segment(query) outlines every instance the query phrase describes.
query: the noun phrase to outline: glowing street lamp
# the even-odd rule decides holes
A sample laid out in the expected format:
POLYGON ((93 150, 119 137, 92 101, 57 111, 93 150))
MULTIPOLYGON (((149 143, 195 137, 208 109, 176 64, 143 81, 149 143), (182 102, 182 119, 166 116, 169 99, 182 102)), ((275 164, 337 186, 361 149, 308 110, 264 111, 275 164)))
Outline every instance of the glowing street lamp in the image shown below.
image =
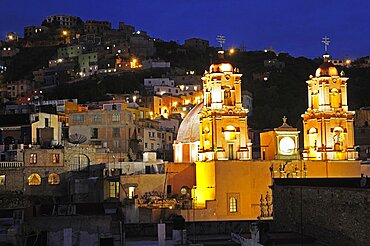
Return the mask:
POLYGON ((70 39, 69 32, 67 30, 63 30, 62 33, 62 34, 65 38, 65 43, 69 44, 70 43, 70 39))

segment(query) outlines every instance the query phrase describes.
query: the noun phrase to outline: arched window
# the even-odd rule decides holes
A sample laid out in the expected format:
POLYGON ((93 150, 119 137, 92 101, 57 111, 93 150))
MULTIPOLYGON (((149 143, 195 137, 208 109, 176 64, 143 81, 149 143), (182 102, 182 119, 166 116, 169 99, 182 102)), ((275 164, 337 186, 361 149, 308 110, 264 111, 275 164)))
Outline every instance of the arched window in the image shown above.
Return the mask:
POLYGON ((308 133, 309 133, 308 137, 309 143, 309 147, 316 149, 318 147, 317 144, 317 137, 318 139, 317 132, 318 132, 316 128, 312 127, 313 128, 310 128, 308 133))
POLYGON ((80 155, 74 155, 73 159, 72 168, 73 171, 84 171, 88 167, 90 163, 89 159, 86 155, 82 154, 78 154, 80 155))
POLYGON ((229 212, 232 213, 236 213, 237 211, 237 199, 234 197, 230 197, 229 200, 229 212))
POLYGON ((41 185, 41 176, 38 174, 36 173, 31 174, 28 178, 28 185, 32 186, 36 186, 41 185))
POLYGON ((341 102, 340 93, 336 88, 334 88, 329 92, 331 92, 330 95, 330 101, 331 107, 335 108, 339 108, 341 106, 341 102))
POLYGON ((344 132, 343 128, 339 127, 335 127, 333 130, 333 134, 334 150, 337 151, 341 151, 343 150, 344 140, 345 139, 344 132))
POLYGON ((312 102, 311 102, 312 104, 312 109, 318 109, 319 107, 319 92, 316 90, 315 89, 312 93, 311 97, 312 99, 311 98, 312 102))
POLYGON ((52 185, 56 185, 60 183, 60 177, 59 175, 55 173, 51 173, 48 178, 48 183, 52 185))

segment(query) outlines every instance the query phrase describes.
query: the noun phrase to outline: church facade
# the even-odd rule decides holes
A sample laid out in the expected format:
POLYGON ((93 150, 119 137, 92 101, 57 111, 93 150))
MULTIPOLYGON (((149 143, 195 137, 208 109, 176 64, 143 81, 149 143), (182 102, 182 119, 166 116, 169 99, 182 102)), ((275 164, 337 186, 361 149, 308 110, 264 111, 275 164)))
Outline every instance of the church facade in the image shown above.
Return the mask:
MULTIPOLYGON (((282 126, 261 134, 261 160, 252 160, 251 151, 251 144, 248 137, 247 112, 241 105, 241 75, 236 68, 224 61, 212 65, 203 77, 204 99, 203 104, 196 106, 182 122, 174 149, 175 163, 167 165, 170 171, 176 173, 170 178, 174 182, 177 176, 183 178, 182 170, 188 170, 195 165, 195 179, 188 179, 187 186, 191 191, 193 211, 181 210, 181 214, 188 220, 250 220, 272 215, 271 187, 274 178, 300 178, 359 177, 361 173, 361 167, 354 149, 353 120, 354 113, 348 110, 346 85, 347 77, 341 76, 325 55, 323 64, 318 68, 315 77, 310 77, 308 84, 308 93, 309 107, 303 116, 304 142, 303 158, 299 153, 298 130, 288 125, 284 116, 282 126), (188 163, 189 167, 183 167, 188 163)), ((172 191, 179 193, 182 185, 178 182, 172 191)))

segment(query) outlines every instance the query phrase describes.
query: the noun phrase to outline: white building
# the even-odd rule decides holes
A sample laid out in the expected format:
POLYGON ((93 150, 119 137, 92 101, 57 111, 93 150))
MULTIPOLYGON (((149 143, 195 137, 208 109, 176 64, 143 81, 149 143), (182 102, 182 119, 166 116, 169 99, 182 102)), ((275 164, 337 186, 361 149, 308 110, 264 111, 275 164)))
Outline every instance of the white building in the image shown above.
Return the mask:
POLYGON ((78 24, 78 20, 81 19, 78 17, 66 15, 50 15, 52 16, 47 16, 46 19, 47 23, 57 23, 62 27, 70 28, 75 26, 78 24))
POLYGON ((170 62, 160 61, 155 61, 151 59, 147 60, 144 60, 142 63, 142 69, 146 69, 159 68, 170 68, 170 62))
POLYGON ((59 48, 58 47, 57 54, 58 59, 68 58, 72 58, 80 56, 82 54, 83 48, 81 45, 70 45, 72 46, 68 46, 59 48))
POLYGON ((170 86, 154 86, 154 93, 157 95, 171 94, 172 95, 177 96, 181 95, 180 90, 179 88, 170 86))
POLYGON ((144 79, 144 86, 147 87, 161 86, 165 86, 174 87, 174 81, 169 79, 170 78, 146 78, 148 79, 144 79))

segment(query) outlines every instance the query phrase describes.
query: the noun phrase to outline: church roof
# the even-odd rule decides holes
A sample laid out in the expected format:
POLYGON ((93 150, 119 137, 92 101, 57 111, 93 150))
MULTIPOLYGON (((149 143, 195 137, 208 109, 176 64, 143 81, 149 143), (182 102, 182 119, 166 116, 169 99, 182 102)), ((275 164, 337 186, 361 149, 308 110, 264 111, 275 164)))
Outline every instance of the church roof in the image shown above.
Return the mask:
POLYGON ((200 141, 200 119, 199 114, 203 107, 203 103, 200 103, 191 110, 186 116, 181 123, 178 131, 177 140, 178 142, 185 143, 200 141))

